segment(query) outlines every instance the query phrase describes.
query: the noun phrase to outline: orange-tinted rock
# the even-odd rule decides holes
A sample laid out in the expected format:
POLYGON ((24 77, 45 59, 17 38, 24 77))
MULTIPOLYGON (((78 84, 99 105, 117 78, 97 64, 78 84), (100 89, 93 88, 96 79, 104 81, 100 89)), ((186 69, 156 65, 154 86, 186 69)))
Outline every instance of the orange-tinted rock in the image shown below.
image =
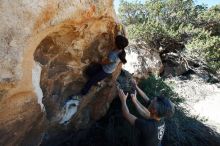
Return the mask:
POLYGON ((39 105, 36 100, 37 98, 34 93, 30 92, 20 92, 10 97, 6 100, 1 101, 0 106, 1 106, 0 115, 1 118, 0 123, 1 124, 0 129, 0 135, 1 139, 0 141, 0 145, 32 145, 34 142, 34 145, 38 145, 40 142, 43 135, 43 133, 46 129, 46 124, 44 116, 44 113, 42 113, 39 105))
MULTIPOLYGON (((86 81, 83 71, 91 62, 98 62, 102 57, 106 56, 113 47, 113 41, 117 31, 115 30, 116 22, 115 13, 113 9, 113 0, 104 1, 100 0, 96 1, 90 0, 68 0, 64 1, 52 0, 45 1, 41 0, 11 2, 6 0, 3 0, 0 5, 0 17, 1 21, 0 32, 0 103, 0 145, 39 145, 43 135, 46 130, 52 129, 47 123, 48 120, 51 125, 56 127, 60 118, 62 103, 71 93, 75 93, 79 91, 86 81)), ((92 119, 96 120, 104 114, 94 111, 96 110, 107 109, 110 100, 104 104, 103 100, 98 109, 94 108, 97 104, 95 96, 96 87, 93 87, 88 96, 94 92, 90 99, 85 97, 82 110, 77 113, 70 124, 74 127, 79 128, 89 125, 92 121, 87 119, 92 119), (80 125, 76 121, 74 126, 74 119, 83 119, 80 125), (89 101, 94 102, 92 105, 89 101)), ((101 97, 96 99, 102 99, 101 97)))

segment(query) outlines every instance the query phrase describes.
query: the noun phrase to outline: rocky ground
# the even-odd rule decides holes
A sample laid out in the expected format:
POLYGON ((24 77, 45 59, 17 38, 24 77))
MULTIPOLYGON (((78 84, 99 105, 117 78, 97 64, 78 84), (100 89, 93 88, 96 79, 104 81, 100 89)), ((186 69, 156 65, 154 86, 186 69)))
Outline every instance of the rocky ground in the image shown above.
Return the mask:
POLYGON ((203 123, 208 125, 210 126, 219 132, 220 132, 220 115, 218 111, 220 110, 220 105, 219 107, 220 101, 220 84, 217 83, 215 84, 208 83, 201 78, 196 75, 190 75, 190 77, 188 78, 182 79, 185 77, 180 77, 170 78, 166 79, 166 83, 172 87, 175 92, 185 99, 185 103, 182 104, 182 106, 187 108, 188 110, 189 108, 189 115, 197 115, 202 119, 203 123))

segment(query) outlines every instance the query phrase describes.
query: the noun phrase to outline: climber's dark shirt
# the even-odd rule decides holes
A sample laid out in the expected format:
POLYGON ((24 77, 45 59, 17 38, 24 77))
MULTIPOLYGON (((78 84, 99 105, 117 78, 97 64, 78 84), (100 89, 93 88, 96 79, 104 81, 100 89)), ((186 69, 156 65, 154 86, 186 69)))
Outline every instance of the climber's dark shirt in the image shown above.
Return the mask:
POLYGON ((165 129, 165 124, 163 120, 157 121, 153 119, 146 119, 148 120, 140 119, 136 119, 135 123, 135 127, 138 129, 139 133, 137 136, 137 146, 159 146, 163 137, 165 129))
MULTIPOLYGON (((139 118, 135 120, 135 126, 138 132, 137 139, 137 146, 159 146, 163 137, 165 129, 165 124, 164 120, 157 121, 153 119, 139 119, 139 118)), ((146 102, 147 107, 149 106, 151 101, 150 100, 147 104, 146 102)))

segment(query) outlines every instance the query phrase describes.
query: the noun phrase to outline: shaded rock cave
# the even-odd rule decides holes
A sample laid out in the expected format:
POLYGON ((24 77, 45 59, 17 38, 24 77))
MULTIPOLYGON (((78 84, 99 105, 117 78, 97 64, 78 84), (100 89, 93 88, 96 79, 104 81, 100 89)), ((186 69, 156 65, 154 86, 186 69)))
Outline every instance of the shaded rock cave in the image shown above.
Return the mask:
POLYGON ((77 112, 71 120, 67 127, 59 123, 63 115, 62 110, 64 101, 71 95, 78 93, 88 79, 88 77, 85 72, 89 67, 91 69, 92 65, 100 61, 113 47, 116 32, 112 32, 112 28, 115 28, 115 22, 107 23, 107 28, 104 28, 104 32, 100 31, 98 34, 94 34, 92 29, 94 24, 89 22, 80 26, 66 26, 61 28, 61 30, 51 33, 44 38, 37 47, 34 53, 34 59, 36 63, 41 68, 40 77, 40 84, 39 84, 43 94, 42 101, 44 107, 48 125, 44 138, 48 139, 52 139, 64 131, 68 131, 68 129, 77 129, 86 128, 97 120, 104 116, 108 109, 111 102, 115 96, 115 91, 109 94, 109 90, 115 90, 113 86, 107 82, 111 82, 112 78, 116 78, 121 67, 119 66, 114 75, 114 72, 112 76, 104 80, 104 87, 101 88, 94 86, 86 97, 84 97, 78 108, 77 112), (90 38, 92 34, 94 37, 90 38))

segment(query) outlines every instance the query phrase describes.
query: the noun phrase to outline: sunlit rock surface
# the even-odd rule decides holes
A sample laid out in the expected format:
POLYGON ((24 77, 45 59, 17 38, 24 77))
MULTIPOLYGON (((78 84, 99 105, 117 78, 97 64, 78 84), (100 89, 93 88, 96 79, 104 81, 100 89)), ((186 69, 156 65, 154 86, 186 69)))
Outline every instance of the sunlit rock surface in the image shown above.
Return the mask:
MULTIPOLYGON (((44 134, 52 126, 57 125, 62 117, 62 102, 72 93, 78 92, 87 80, 82 71, 92 62, 97 62, 113 48, 113 41, 117 31, 115 28, 117 22, 113 8, 113 0, 108 0, 104 1, 100 0, 67 0, 63 1, 59 0, 22 0, 20 1, 2 0, 0 4, 0 18, 1 22, 0 31, 0 92, 0 145, 39 145, 44 134)), ((94 87, 88 95, 82 101, 76 114, 70 122, 73 127, 78 128, 85 127, 105 114, 114 95, 109 93, 115 93, 111 90, 115 90, 110 82, 111 78, 107 78, 109 84, 105 84, 100 88, 94 87)), ((121 67, 120 65, 112 77, 115 79, 121 67)))
POLYGON ((163 65, 160 56, 159 51, 151 47, 144 42, 142 41, 134 41, 130 43, 130 44, 126 49, 127 57, 126 55, 127 62, 124 66, 123 64, 123 68, 133 74, 134 77, 141 78, 146 78, 152 73, 156 75, 159 75, 163 70, 163 65))

